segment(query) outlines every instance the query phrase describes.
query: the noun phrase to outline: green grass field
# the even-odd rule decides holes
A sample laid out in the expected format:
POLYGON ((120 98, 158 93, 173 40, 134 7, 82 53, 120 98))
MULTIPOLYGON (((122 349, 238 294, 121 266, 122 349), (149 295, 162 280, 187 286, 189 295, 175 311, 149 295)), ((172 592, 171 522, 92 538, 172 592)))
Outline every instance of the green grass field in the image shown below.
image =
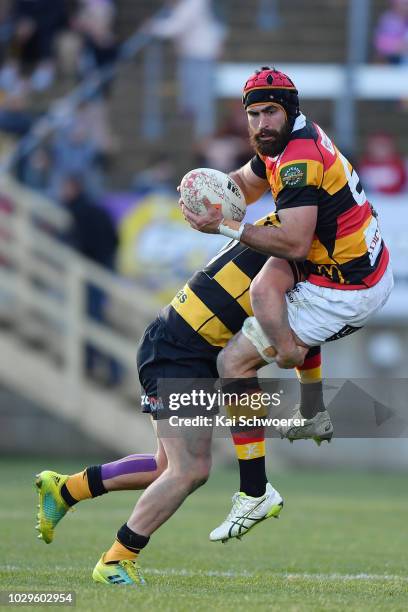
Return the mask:
POLYGON ((34 528, 37 499, 31 480, 36 471, 49 467, 68 472, 78 471, 79 464, 35 460, 16 462, 2 460, 0 467, 1 484, 0 535, 1 547, 0 576, 1 590, 75 590, 77 599, 76 609, 85 611, 124 610, 186 611, 195 610, 288 610, 292 611, 317 610, 408 610, 407 537, 408 482, 404 475, 379 475, 351 472, 333 473, 299 472, 276 475, 273 482, 286 499, 280 520, 269 519, 240 542, 235 540, 225 545, 210 543, 207 534, 230 510, 229 498, 236 488, 237 476, 233 471, 214 471, 209 483, 193 495, 169 522, 152 539, 141 560, 149 586, 142 589, 112 587, 94 584, 91 579, 91 572, 102 551, 109 547, 118 527, 125 522, 136 497, 133 493, 123 492, 84 502, 59 525, 55 542, 49 546, 36 539, 34 528))

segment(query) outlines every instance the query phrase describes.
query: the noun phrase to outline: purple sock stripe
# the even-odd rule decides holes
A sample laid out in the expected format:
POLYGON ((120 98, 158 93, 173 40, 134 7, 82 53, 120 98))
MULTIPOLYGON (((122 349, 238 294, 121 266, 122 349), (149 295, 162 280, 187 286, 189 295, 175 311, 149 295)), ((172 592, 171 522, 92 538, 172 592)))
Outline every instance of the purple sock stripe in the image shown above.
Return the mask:
POLYGON ((127 474, 155 471, 157 468, 157 464, 154 455, 147 455, 132 455, 116 461, 102 465, 101 473, 102 477, 102 480, 108 480, 115 477, 127 474))

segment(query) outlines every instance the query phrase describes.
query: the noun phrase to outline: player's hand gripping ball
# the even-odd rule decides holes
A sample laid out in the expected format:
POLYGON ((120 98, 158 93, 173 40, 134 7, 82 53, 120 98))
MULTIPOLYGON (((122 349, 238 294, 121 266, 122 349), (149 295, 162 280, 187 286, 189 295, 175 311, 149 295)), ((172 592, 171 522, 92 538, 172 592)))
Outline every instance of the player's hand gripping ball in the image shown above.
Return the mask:
POLYGON ((227 175, 217 170, 206 168, 199 168, 189 171, 183 178, 180 185, 180 195, 186 208, 198 215, 204 215, 207 211, 205 203, 209 203, 216 208, 220 209, 224 218, 237 221, 241 221, 245 215, 246 205, 245 199, 242 191, 236 182, 227 175))

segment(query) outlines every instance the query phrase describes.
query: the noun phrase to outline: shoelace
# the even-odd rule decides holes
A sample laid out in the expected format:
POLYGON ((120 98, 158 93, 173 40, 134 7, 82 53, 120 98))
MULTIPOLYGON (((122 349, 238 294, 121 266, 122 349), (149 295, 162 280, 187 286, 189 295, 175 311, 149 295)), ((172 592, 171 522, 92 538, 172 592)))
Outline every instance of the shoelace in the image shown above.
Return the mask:
POLYGON ((246 503, 248 500, 247 498, 242 496, 239 492, 237 492, 233 495, 232 499, 233 505, 231 510, 227 517, 227 520, 230 520, 238 511, 241 507, 246 505, 246 503))
POLYGON ((238 509, 242 506, 245 500, 240 494, 241 493, 237 492, 232 496, 232 504, 233 502, 232 508, 230 512, 227 517, 227 520, 231 519, 236 513, 238 509))
POLYGON ((118 563, 120 564, 128 575, 133 581, 137 583, 139 582, 143 582, 143 578, 141 575, 140 567, 133 561, 131 560, 123 560, 118 563))

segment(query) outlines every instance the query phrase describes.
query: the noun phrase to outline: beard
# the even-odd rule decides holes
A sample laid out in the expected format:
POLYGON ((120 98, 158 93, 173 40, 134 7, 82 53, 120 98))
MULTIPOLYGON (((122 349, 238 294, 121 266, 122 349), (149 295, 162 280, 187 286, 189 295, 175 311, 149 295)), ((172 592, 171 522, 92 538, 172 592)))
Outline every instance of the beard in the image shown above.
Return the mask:
POLYGON ((262 129, 255 133, 249 133, 250 143, 251 145, 259 155, 274 157, 281 153, 289 142, 291 134, 291 128, 287 120, 281 130, 276 130, 262 129), (273 137, 269 140, 264 140, 265 137, 273 137))

